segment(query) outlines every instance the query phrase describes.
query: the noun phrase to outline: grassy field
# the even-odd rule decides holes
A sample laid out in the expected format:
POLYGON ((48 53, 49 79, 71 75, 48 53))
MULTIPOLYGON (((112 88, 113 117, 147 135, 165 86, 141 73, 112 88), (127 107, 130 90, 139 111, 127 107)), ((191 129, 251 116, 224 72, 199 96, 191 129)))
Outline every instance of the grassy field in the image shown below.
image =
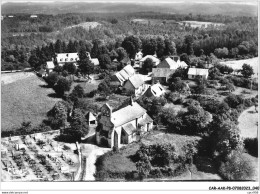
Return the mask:
POLYGON ((34 126, 41 123, 44 118, 46 118, 46 114, 54 105, 60 99, 51 97, 54 92, 51 88, 44 88, 45 83, 38 78, 34 75, 33 75, 8 84, 2 84, 1 93, 1 126, 2 130, 7 130, 14 129, 20 126, 23 121, 31 121, 34 126))

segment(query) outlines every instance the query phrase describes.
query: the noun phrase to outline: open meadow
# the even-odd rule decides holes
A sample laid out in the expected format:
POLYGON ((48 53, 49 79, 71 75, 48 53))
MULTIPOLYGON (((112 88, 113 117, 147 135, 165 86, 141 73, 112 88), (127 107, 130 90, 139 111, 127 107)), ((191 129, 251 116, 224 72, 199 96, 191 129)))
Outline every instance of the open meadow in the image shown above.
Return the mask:
POLYGON ((10 76, 9 78, 5 78, 5 80, 10 80, 5 84, 2 83, 1 88, 1 128, 3 131, 6 130, 16 129, 21 126, 22 121, 31 121, 33 126, 35 126, 39 124, 46 118, 46 114, 54 105, 60 99, 51 97, 54 93, 53 89, 45 87, 45 82, 41 80, 35 75, 28 76, 27 74, 24 74, 25 78, 23 76, 23 72, 21 75, 15 74, 9 74, 4 76, 10 76), (12 77, 16 77, 20 79, 12 79, 12 77))

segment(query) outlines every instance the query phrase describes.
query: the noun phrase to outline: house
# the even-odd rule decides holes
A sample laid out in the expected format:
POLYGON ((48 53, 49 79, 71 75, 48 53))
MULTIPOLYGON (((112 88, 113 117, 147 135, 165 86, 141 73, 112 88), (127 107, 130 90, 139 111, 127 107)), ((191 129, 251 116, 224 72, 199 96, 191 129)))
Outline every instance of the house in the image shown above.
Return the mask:
POLYGON ((150 55, 147 55, 140 60, 140 64, 139 64, 141 69, 141 67, 142 67, 145 60, 149 58, 153 61, 154 68, 155 67, 160 63, 160 60, 154 56, 150 55))
POLYGON ((198 75, 200 78, 204 78, 207 79, 208 77, 208 73, 209 75, 208 69, 193 68, 189 68, 188 73, 188 78, 191 79, 195 79, 198 75))
POLYGON ((167 82, 168 80, 171 74, 172 74, 176 71, 174 69, 164 68, 153 68, 152 71, 152 83, 157 83, 158 81, 162 84, 168 83, 167 82))
POLYGON ((129 92, 130 93, 135 95, 133 96, 138 96, 142 94, 145 90, 145 86, 144 83, 145 83, 142 75, 138 74, 134 74, 136 75, 131 76, 125 83, 123 87, 123 89, 125 92, 129 92))
POLYGON ((7 156, 8 150, 6 148, 1 146, 1 158, 5 158, 7 156))
POLYGON ((151 130, 152 130, 153 126, 153 121, 147 113, 147 111, 143 108, 136 102, 134 102, 131 97, 128 104, 115 111, 106 103, 101 108, 101 116, 98 122, 99 124, 97 128, 96 135, 96 142, 99 144, 106 144, 109 148, 115 147, 119 148, 121 144, 128 144, 139 139, 141 133, 142 134, 151 130))
POLYGON ((55 67, 54 63, 52 62, 54 61, 47 61, 46 64, 46 71, 48 74, 53 71, 53 70, 55 67))
POLYGON ((97 124, 96 117, 90 112, 88 112, 85 117, 87 122, 89 126, 96 126, 97 124))
POLYGON ((79 59, 78 53, 60 53, 56 54, 56 59, 59 66, 63 66, 65 63, 70 62, 75 64, 76 66, 76 63, 79 59))
POLYGON ((39 16, 35 15, 31 15, 30 18, 37 18, 39 16))
POLYGON ((96 58, 91 58, 90 60, 94 65, 95 66, 99 66, 99 60, 96 58))
POLYGON ((163 61, 158 64, 157 68, 164 68, 173 69, 175 70, 179 67, 178 63, 169 57, 167 57, 167 58, 163 60, 163 61))
POLYGON ((46 71, 44 69, 40 69, 37 74, 38 76, 42 77, 46 77, 48 75, 46 71))
POLYGON ((135 74, 135 70, 134 69, 131 65, 128 65, 126 66, 120 71, 114 74, 111 78, 111 82, 118 82, 122 87, 125 82, 126 81, 132 76, 135 74))
POLYGON ((165 94, 166 91, 165 90, 162 85, 158 82, 159 83, 153 84, 155 85, 149 86, 149 87, 145 92, 143 95, 143 96, 150 97, 159 97, 165 94))

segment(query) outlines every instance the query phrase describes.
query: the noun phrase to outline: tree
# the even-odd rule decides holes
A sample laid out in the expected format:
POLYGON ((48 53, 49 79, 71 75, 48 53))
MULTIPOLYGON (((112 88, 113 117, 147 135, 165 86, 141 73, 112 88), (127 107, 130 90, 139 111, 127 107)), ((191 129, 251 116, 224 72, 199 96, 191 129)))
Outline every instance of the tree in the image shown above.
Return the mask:
POLYGON ((180 77, 175 77, 174 74, 170 80, 172 82, 169 82, 169 89, 174 92, 177 92, 181 93, 186 92, 188 88, 186 83, 183 81, 182 81, 180 77))
POLYGON ((46 81, 49 86, 52 87, 57 83, 60 77, 59 76, 56 72, 52 72, 46 77, 46 81))
POLYGON ((243 99, 241 97, 231 93, 232 94, 230 94, 223 100, 230 106, 228 107, 235 108, 243 102, 243 99))
POLYGON ((251 77, 254 73, 253 68, 248 64, 243 64, 242 68, 241 73, 245 78, 247 78, 251 77))
POLYGON ((142 44, 141 40, 137 37, 132 35, 133 36, 130 36, 126 37, 122 43, 122 47, 126 50, 129 55, 130 58, 135 58, 135 54, 138 52, 142 45, 142 44))
POLYGON ((176 48, 176 46, 174 42, 169 40, 167 37, 164 42, 165 44, 165 46, 164 55, 168 56, 171 55, 175 55, 177 53, 176 48))
POLYGON ((220 49, 222 48, 218 48, 214 50, 215 57, 216 56, 219 58, 226 58, 228 56, 229 52, 227 48, 225 46, 224 48, 220 49))
POLYGON ((111 65, 111 60, 108 54, 102 54, 101 56, 100 54, 98 58, 101 69, 110 69, 111 65))
POLYGON ((59 38, 56 42, 54 48, 55 46, 55 53, 62 53, 62 43, 60 39, 59 38))
POLYGON ((144 56, 149 55, 154 55, 157 49, 157 42, 155 38, 149 37, 150 38, 146 38, 142 43, 142 51, 144 56))
POLYGON ((41 65, 39 60, 35 54, 31 55, 28 61, 31 67, 32 67, 36 70, 40 68, 41 65))
POLYGON ((63 77, 60 77, 56 85, 54 85, 54 89, 57 95, 61 97, 65 95, 64 94, 65 92, 70 90, 71 86, 71 82, 67 79, 63 77))
POLYGON ((127 53, 125 49, 122 47, 120 47, 116 49, 116 51, 118 55, 117 60, 120 61, 126 57, 127 57, 127 53))
POLYGON ((147 58, 144 62, 140 70, 145 74, 148 74, 146 73, 151 72, 154 64, 153 65, 153 60, 151 58, 147 58))
POLYGON ((72 40, 70 40, 67 46, 67 48, 66 52, 71 53, 77 52, 77 49, 76 49, 74 44, 72 40))
POLYGON ((79 84, 77 85, 76 85, 72 91, 71 95, 73 95, 75 97, 80 98, 84 97, 84 92, 85 94, 83 87, 79 84))
POLYGON ((157 42, 157 48, 156 53, 158 58, 160 58, 164 55, 165 45, 165 41, 163 36, 158 36, 156 40, 157 42))
POLYGON ((193 45, 194 41, 194 37, 191 35, 187 35, 189 36, 186 36, 184 41, 187 46, 186 53, 189 55, 193 55, 194 54, 193 45))
POLYGON ((74 64, 69 62, 70 63, 65 63, 63 66, 63 70, 65 70, 70 74, 75 74, 77 70, 77 68, 74 64))
POLYGON ((180 55, 180 60, 185 62, 189 67, 190 65, 190 59, 188 55, 186 54, 188 53, 184 53, 180 55))
POLYGON ((89 59, 87 56, 86 51, 84 48, 81 48, 79 54, 79 60, 78 62, 80 71, 84 76, 88 75, 88 78, 90 74, 94 72, 94 65, 89 59))
POLYGON ((106 82, 104 81, 103 81, 98 85, 98 90, 102 95, 107 96, 111 94, 112 93, 110 85, 106 82))

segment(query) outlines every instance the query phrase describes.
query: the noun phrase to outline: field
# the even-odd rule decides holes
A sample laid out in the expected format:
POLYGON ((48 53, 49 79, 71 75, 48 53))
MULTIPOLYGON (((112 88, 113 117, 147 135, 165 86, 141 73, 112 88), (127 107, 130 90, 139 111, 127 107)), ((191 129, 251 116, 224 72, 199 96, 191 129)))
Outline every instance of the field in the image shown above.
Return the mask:
POLYGON ((68 29, 76 27, 82 27, 87 30, 92 29, 90 28, 95 28, 100 25, 102 25, 100 23, 96 22, 86 22, 82 23, 75 25, 67 27, 64 29, 68 29))
MULTIPOLYGON (((19 73, 21 75, 15 74, 6 74, 4 80, 8 80, 7 84, 2 83, 1 88, 1 126, 2 130, 8 130, 15 129, 21 126, 22 121, 31 121, 33 126, 40 124, 45 117, 46 119, 46 114, 54 105, 60 99, 52 97, 55 92, 50 88, 45 88, 45 82, 36 77, 36 75, 27 76, 26 73, 24 76, 19 73)), ((3 78, 0 79, 3 80, 3 78)))
POLYGON ((239 60, 233 60, 220 62, 221 64, 226 65, 233 68, 234 70, 238 69, 242 69, 242 65, 246 63, 247 64, 248 64, 253 67, 254 73, 256 73, 252 76, 255 78, 259 77, 258 76, 258 70, 259 62, 258 57, 254 57, 256 58, 247 59, 239 60))
POLYGON ((211 25, 214 25, 215 27, 219 26, 223 26, 225 24, 221 23, 215 23, 209 22, 193 21, 184 21, 180 22, 177 22, 180 24, 185 25, 183 24, 187 25, 187 24, 191 26, 193 28, 198 28, 196 27, 200 28, 203 27, 207 27, 211 25))

